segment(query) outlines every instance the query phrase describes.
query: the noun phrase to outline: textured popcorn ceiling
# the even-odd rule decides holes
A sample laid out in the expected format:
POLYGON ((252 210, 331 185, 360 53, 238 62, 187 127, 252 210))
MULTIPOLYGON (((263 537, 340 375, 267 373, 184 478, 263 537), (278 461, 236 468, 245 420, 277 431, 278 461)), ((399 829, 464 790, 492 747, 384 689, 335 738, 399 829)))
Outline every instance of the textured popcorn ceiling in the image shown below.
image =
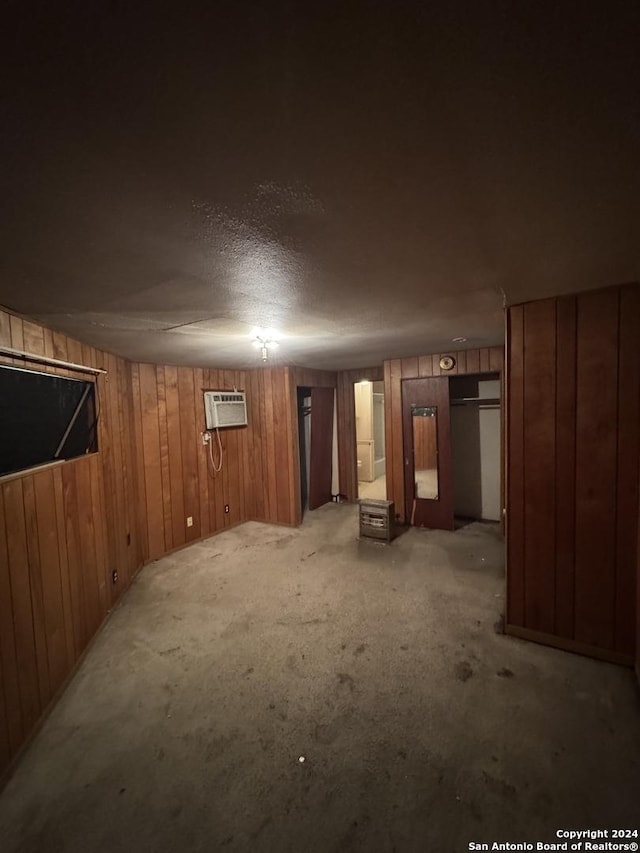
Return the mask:
POLYGON ((141 4, 11 4, 6 23, 7 47, 3 55, 2 232, 0 303, 90 343, 134 359, 191 365, 250 366, 259 358, 247 338, 254 325, 278 327, 283 336, 276 360, 321 368, 348 368, 380 363, 385 358, 458 348, 450 339, 465 335, 468 347, 499 343, 503 337, 503 303, 640 279, 639 6, 635 3, 592 4, 430 3, 280 4, 208 3, 204 10, 141 4))

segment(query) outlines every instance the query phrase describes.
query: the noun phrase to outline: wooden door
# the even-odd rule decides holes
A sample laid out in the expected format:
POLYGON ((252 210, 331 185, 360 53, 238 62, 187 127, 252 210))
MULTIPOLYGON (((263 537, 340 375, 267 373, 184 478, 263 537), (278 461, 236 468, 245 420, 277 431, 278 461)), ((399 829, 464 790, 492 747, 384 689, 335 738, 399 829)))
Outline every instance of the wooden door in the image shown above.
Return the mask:
POLYGON ((309 510, 313 510, 326 503, 331 501, 332 469, 333 424, 334 388, 311 388, 311 429, 310 452, 309 510))
POLYGON ((415 526, 450 530, 454 528, 449 399, 449 381, 447 377, 406 380, 402 382, 406 517, 415 526))

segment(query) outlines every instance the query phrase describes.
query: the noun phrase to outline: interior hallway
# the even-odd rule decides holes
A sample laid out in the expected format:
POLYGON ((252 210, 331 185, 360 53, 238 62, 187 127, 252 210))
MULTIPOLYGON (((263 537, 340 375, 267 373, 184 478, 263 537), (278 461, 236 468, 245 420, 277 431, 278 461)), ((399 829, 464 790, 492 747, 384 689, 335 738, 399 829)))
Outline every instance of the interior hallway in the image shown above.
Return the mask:
POLYGON ((387 496, 386 493, 386 475, 383 474, 371 482, 358 481, 358 497, 361 499, 368 499, 385 500, 387 496))
POLYGON ((454 533, 411 529, 390 546, 358 541, 355 506, 330 504, 308 515, 297 530, 251 522, 146 565, 104 628, 0 797, 0 832, 4 853, 210 850, 293 851, 466 851, 470 840, 552 840, 560 827, 632 826, 637 817, 640 744, 634 678, 629 670, 496 634, 504 602, 503 545, 492 525, 472 524, 454 533))

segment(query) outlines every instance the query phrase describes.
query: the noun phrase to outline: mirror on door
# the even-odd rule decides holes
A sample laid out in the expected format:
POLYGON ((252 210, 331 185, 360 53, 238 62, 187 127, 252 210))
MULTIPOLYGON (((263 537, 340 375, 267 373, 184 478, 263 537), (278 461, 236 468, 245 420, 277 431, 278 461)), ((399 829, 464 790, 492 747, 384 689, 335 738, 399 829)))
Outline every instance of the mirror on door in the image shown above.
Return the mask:
POLYGON ((406 517, 412 526, 442 529, 453 529, 454 524, 451 488, 449 393, 449 377, 442 376, 402 380, 404 468, 405 506, 406 517))
POLYGON ((422 499, 439 500, 437 434, 437 406, 421 406, 413 405, 411 408, 413 436, 415 491, 415 497, 422 499))

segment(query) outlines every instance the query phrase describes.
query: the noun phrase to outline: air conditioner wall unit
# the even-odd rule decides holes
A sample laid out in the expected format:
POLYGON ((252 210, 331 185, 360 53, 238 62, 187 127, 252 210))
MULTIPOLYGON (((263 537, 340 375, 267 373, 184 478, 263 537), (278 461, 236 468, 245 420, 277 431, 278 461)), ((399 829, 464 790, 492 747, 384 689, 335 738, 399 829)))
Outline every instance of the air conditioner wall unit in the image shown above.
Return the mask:
POLYGON ((228 427, 247 426, 246 394, 240 391, 206 391, 204 395, 206 430, 228 427))

